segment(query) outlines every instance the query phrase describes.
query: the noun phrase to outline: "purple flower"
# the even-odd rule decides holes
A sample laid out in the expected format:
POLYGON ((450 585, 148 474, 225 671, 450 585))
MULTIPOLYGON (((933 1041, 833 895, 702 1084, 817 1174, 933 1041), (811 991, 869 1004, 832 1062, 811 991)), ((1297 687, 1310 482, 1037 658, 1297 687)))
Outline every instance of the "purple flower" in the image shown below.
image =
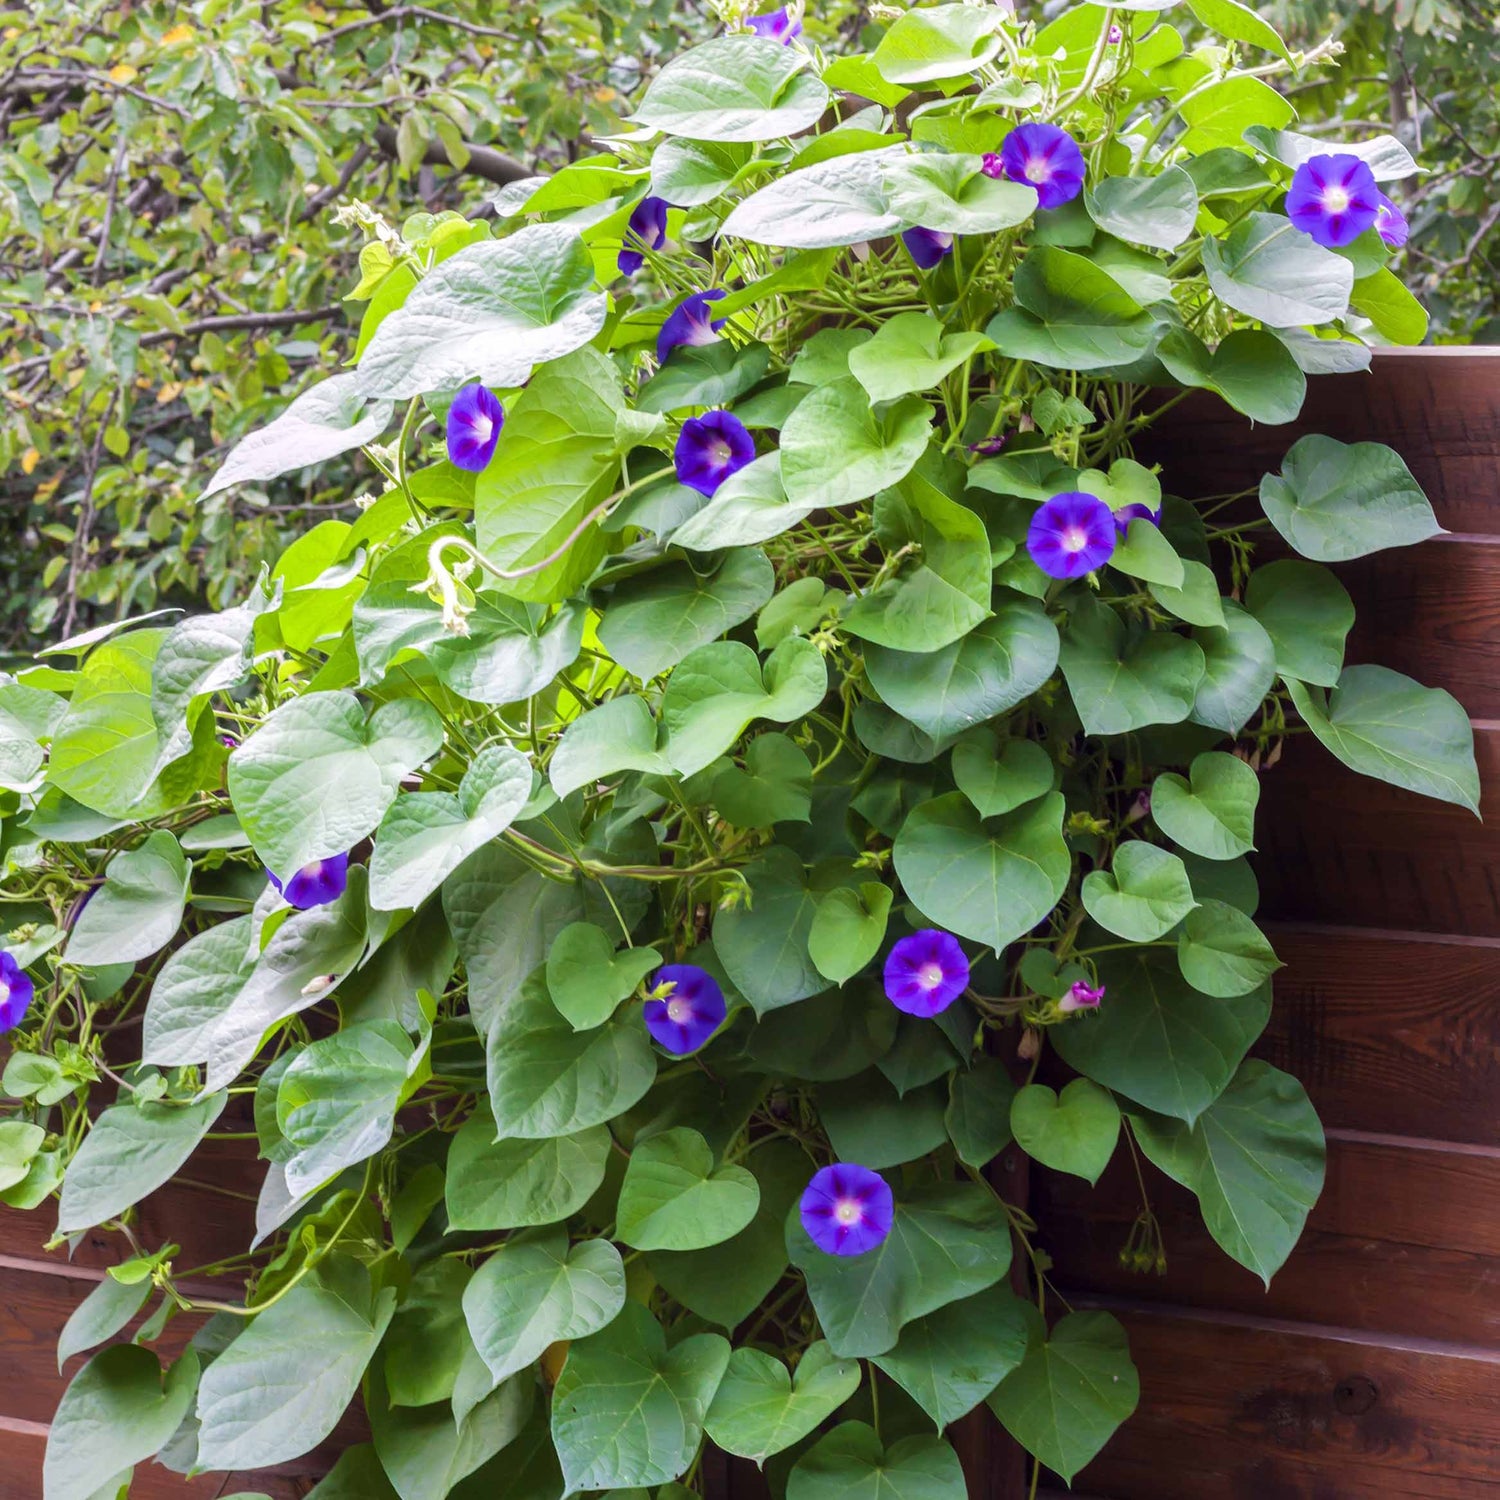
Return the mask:
POLYGON ((725 1020, 727 1007, 720 985, 706 970, 690 964, 664 965, 654 975, 652 997, 645 1001, 644 1014, 647 1029, 655 1041, 674 1055, 683 1055, 699 1050, 725 1020))
POLYGON ((1159 506, 1154 509, 1142 502, 1133 502, 1122 507, 1114 512, 1114 521, 1119 535, 1124 536, 1131 520, 1138 518, 1147 520, 1159 528, 1161 524, 1162 510, 1159 506))
POLYGON ((924 271, 933 269, 952 251, 953 234, 916 227, 902 233, 901 239, 915 264, 924 271))
POLYGON ((347 884, 348 854, 342 853, 311 862, 295 872, 285 884, 268 868, 266 872, 271 883, 293 907, 302 910, 331 903, 343 895, 347 884))
POLYGON ((993 456, 999 454, 1007 445, 1009 438, 1009 434, 1001 434, 967 445, 968 451, 983 456, 993 456))
POLYGON ((1346 247, 1377 222, 1381 196, 1369 165, 1353 154, 1339 153, 1313 156, 1297 167, 1285 201, 1286 212, 1292 223, 1319 244, 1331 248, 1346 247))
POLYGON ((725 410, 715 410, 684 422, 675 446, 674 461, 679 482, 710 497, 724 480, 751 462, 755 455, 753 439, 737 417, 725 410))
POLYGON ((894 1208, 892 1190, 880 1174, 856 1164, 836 1163, 817 1171, 800 1199, 800 1218, 805 1231, 819 1249, 831 1255, 856 1256, 875 1248, 885 1240, 893 1226, 894 1208))
MULTIPOLYGON (((1014 127, 1002 142, 1000 160, 1004 175, 1013 181, 1029 185, 1037 190, 1040 208, 1053 210, 1081 194, 1086 168, 1080 148, 1068 132, 1055 125, 1044 123, 1030 123, 1014 127)), ((986 166, 987 175, 998 175, 986 166)))
POLYGON ((7 951, 0 951, 0 1035, 19 1025, 32 1001, 34 993, 34 983, 22 969, 12 954, 7 951))
POLYGON ((1394 249, 1404 247, 1409 237, 1409 224, 1401 210, 1385 193, 1379 193, 1375 227, 1378 233, 1387 246, 1394 249))
POLYGON ((1112 23, 1109 29, 1108 40, 1109 44, 1119 44, 1123 39, 1123 28, 1117 23, 1112 23))
POLYGON ((483 384, 471 383, 458 390, 449 408, 446 424, 446 441, 448 457, 455 467, 470 472, 481 472, 488 464, 494 452, 505 418, 504 406, 483 384))
POLYGON ((665 243, 668 205, 665 199, 648 195, 636 205, 629 218, 625 238, 625 245, 618 257, 618 271, 624 275, 630 275, 639 270, 644 261, 643 249, 657 250, 665 243))
POLYGON ((746 23, 755 34, 786 45, 803 33, 800 20, 794 19, 788 7, 783 7, 766 15, 750 17, 746 23))
POLYGON ((882 975, 887 998, 902 1012, 926 1018, 944 1011, 967 988, 971 967, 958 941, 948 932, 930 928, 920 930, 898 941, 887 958, 882 975))
POLYGON ((1059 1010, 1065 1013, 1098 1008, 1105 994, 1105 986, 1092 987, 1082 980, 1072 985, 1068 992, 1058 1003, 1059 1010))
POLYGON ((690 295, 669 314, 659 332, 657 344, 657 358, 659 363, 664 363, 671 351, 680 346, 700 346, 714 343, 726 319, 711 320, 707 303, 725 298, 724 291, 716 289, 690 295))
POLYGON ((1099 498, 1083 492, 1065 492, 1048 499, 1033 516, 1027 535, 1027 549, 1034 563, 1049 576, 1060 579, 1075 579, 1103 565, 1113 555, 1118 537, 1113 512, 1099 498))

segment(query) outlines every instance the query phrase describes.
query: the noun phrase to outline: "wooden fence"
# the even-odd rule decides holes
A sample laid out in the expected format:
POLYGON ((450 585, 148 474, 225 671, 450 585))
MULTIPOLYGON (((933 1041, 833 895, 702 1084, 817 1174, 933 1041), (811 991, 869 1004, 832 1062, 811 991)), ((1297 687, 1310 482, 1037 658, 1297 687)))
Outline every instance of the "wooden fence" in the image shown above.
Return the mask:
MULTIPOLYGON (((1500 1500, 1500 450, 1500 352, 1434 350, 1378 356, 1372 374, 1316 379, 1298 426, 1253 429, 1210 403, 1188 402, 1155 447, 1173 490, 1217 494, 1256 481, 1303 430, 1389 443, 1406 458, 1450 535, 1339 569, 1360 612, 1348 659, 1383 662, 1457 694, 1474 718, 1487 821, 1354 777, 1301 737, 1264 781, 1263 914, 1287 969, 1277 977, 1274 1018, 1258 1052, 1305 1081, 1329 1130, 1328 1184, 1303 1243, 1267 1291, 1208 1241, 1191 1198, 1154 1172, 1147 1181, 1167 1238, 1170 1269, 1161 1279, 1124 1273, 1116 1255, 1137 1203, 1134 1181, 1112 1170, 1096 1193, 1055 1174, 1033 1173, 1029 1196, 1070 1301, 1113 1309, 1127 1324, 1142 1380, 1141 1411, 1076 1482, 1076 1495, 1112 1500, 1500 1500)), ((60 1377, 53 1352, 62 1324, 119 1252, 104 1236, 89 1236, 72 1261, 40 1251, 45 1216, 0 1212, 0 1500, 38 1500, 46 1424, 77 1361, 60 1377)), ((243 1249, 250 1206, 180 1182, 143 1205, 143 1241, 181 1243, 183 1267, 243 1249)), ((320 1466, 316 1454, 281 1473, 187 1483, 153 1465, 141 1465, 132 1500, 200 1500, 249 1488, 282 1500, 305 1494, 320 1466)), ((971 1423, 960 1436, 975 1500, 1017 1500, 1025 1494, 1017 1454, 991 1424, 971 1423)), ((751 1497, 755 1486, 713 1469, 711 1500, 751 1497)), ((254 1187, 254 1176, 194 1159, 188 1174, 254 1187)))

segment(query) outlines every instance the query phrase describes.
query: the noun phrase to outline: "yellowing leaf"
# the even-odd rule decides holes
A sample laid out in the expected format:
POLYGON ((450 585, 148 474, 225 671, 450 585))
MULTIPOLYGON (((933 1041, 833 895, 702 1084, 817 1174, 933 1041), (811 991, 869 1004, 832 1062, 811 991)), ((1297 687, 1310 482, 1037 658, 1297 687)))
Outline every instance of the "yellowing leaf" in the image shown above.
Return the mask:
POLYGON ((161 45, 168 47, 191 40, 196 35, 193 27, 185 23, 179 23, 168 30, 161 38, 161 45))
POLYGON ((24 451, 21 457, 21 466, 24 474, 29 475, 35 470, 40 458, 39 450, 32 445, 24 451))
POLYGON ((113 82, 123 85, 131 83, 138 75, 138 70, 129 64, 121 63, 112 67, 108 72, 108 76, 113 82))

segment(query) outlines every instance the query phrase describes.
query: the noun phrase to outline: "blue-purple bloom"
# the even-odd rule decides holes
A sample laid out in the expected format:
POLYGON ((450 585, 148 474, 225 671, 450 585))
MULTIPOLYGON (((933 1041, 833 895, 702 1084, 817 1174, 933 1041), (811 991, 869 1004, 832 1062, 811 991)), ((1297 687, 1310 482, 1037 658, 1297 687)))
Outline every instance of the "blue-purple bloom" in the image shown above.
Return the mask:
POLYGON ((644 261, 643 250, 658 250, 665 243, 668 205, 665 199, 655 196, 647 196, 636 205, 629 218, 623 246, 618 258, 618 270, 623 275, 630 275, 639 270, 644 261))
POLYGON ((663 364, 673 349, 682 346, 699 346, 713 344, 726 319, 712 320, 707 304, 725 298, 724 290, 715 289, 690 295, 669 314, 659 331, 657 345, 657 360, 663 364))
POLYGON ((683 425, 675 445, 674 460, 677 477, 680 482, 706 496, 711 496, 725 479, 750 463, 755 455, 754 440, 738 418, 726 410, 713 410, 700 417, 688 419, 683 425))
POLYGON ((967 445, 968 451, 985 457, 998 455, 1006 446, 1009 440, 1009 434, 1003 433, 995 436, 986 438, 974 443, 967 445))
POLYGON ((1041 505, 1031 520, 1026 542, 1029 555, 1040 570, 1053 578, 1075 579, 1104 565, 1114 553, 1118 538, 1114 515, 1108 506, 1096 496, 1083 492, 1066 492, 1052 497, 1041 505))
POLYGON ((891 1188, 880 1174, 857 1164, 836 1163, 817 1171, 800 1199, 800 1220, 809 1237, 819 1249, 830 1255, 857 1256, 877 1247, 888 1237, 893 1223, 894 1205, 891 1188))
POLYGON ((1105 986, 1090 987, 1085 981, 1078 981, 1073 984, 1067 993, 1058 1003, 1058 1008, 1061 1012, 1069 1013, 1087 1009, 1091 1010, 1098 1009, 1105 994, 1105 986))
POLYGON ((789 7, 782 7, 765 15, 748 18, 746 23, 755 34, 786 45, 802 34, 801 21, 794 18, 789 7))
POLYGON ((19 1025, 32 1001, 34 993, 34 982, 23 970, 13 955, 7 951, 0 951, 0 1035, 19 1025))
POLYGON ((986 156, 983 169, 991 177, 1003 175, 1011 180, 1036 188, 1041 209, 1056 208, 1078 196, 1083 188, 1086 168, 1081 150, 1070 134, 1060 127, 1047 123, 1028 123, 1013 128, 1002 143, 997 164, 992 153, 986 156))
POLYGON ((933 269, 952 251, 953 234, 919 227, 915 227, 900 234, 902 241, 915 264, 924 271, 933 269))
POLYGON ((1138 518, 1146 520, 1159 528, 1162 520, 1162 507, 1153 508, 1143 502, 1132 502, 1113 512, 1114 520, 1118 533, 1123 537, 1127 531, 1130 521, 1138 518))
POLYGON ((284 897, 291 906, 303 910, 333 902, 343 895, 347 885, 348 853, 341 853, 311 862, 295 872, 285 884, 268 868, 266 872, 271 883, 284 897))
POLYGON ((449 408, 446 423, 446 441, 448 457, 455 467, 470 472, 483 471, 493 455, 505 418, 503 405, 484 384, 472 383, 458 390, 449 408))
POLYGON ((1379 193, 1375 228, 1386 245, 1393 249, 1404 247, 1409 237, 1409 223, 1401 210, 1385 193, 1379 193))
POLYGON ((727 1008, 720 984, 706 970, 691 964, 663 965, 652 979, 652 995, 644 1004, 644 1016, 647 1029, 655 1041, 674 1055, 684 1055, 698 1050, 724 1022, 727 1008))
POLYGON ((1367 162, 1347 152, 1315 155, 1297 167, 1285 201, 1286 213, 1295 227, 1326 248, 1346 247, 1376 223, 1382 196, 1367 162))
POLYGON ((929 1018, 947 1009, 968 985, 970 974, 969 962, 956 938, 941 929, 920 929, 895 944, 884 965, 883 979, 886 996, 898 1009, 908 1014, 929 1018))

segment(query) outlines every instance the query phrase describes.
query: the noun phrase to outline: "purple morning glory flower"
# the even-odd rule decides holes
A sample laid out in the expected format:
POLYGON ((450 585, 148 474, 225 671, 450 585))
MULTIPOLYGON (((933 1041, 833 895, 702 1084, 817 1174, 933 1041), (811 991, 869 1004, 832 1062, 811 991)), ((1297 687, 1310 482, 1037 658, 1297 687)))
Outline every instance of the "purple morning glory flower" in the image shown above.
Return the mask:
POLYGON ((1092 987, 1082 980, 1072 985, 1068 992, 1058 1003, 1059 1010, 1065 1013, 1088 1009, 1098 1009, 1105 994, 1105 986, 1092 987))
POLYGON ((1332 249, 1347 246, 1376 223, 1381 196, 1369 165, 1358 157, 1345 153, 1315 155, 1297 167, 1285 201, 1286 213, 1296 228, 1308 234, 1316 243, 1332 249))
POLYGON ((1123 39, 1123 28, 1117 23, 1112 23, 1109 29, 1108 40, 1109 44, 1119 44, 1123 39))
POLYGON ((953 234, 916 227, 901 233, 902 241, 915 264, 924 271, 933 269, 952 251, 953 234))
POLYGON ((727 1006, 720 985, 705 969, 689 964, 664 965, 654 975, 652 997, 645 1001, 644 1014, 647 1029, 655 1041, 674 1055, 684 1055, 699 1050, 725 1020, 727 1006))
POLYGON ((786 45, 803 33, 800 20, 794 19, 788 7, 783 7, 766 15, 750 17, 746 23, 755 34, 786 45))
POLYGON ((751 462, 755 455, 754 440, 737 417, 725 410, 715 410, 684 422, 675 446, 674 461, 679 482, 710 497, 724 480, 751 462))
POLYGON ((446 424, 446 441, 448 457, 455 467, 470 472, 481 472, 488 464, 494 452, 505 418, 503 405, 484 384, 470 383, 459 390, 449 408, 446 424))
MULTIPOLYGON (((1081 150, 1069 133, 1058 126, 1046 123, 1028 123, 1013 128, 1001 144, 1000 162, 1005 176, 1014 181, 1035 187, 1042 210, 1056 208, 1078 196, 1082 191, 1086 168, 1081 150)), ((988 175, 999 175, 985 167, 988 175)))
POLYGON ((34 994, 34 982, 22 969, 12 954, 7 951, 0 951, 0 1035, 19 1025, 32 1001, 34 994))
POLYGON ((856 1256, 875 1248, 887 1238, 892 1226, 894 1214, 893 1193, 881 1174, 856 1164, 836 1163, 817 1171, 800 1199, 800 1218, 805 1231, 821 1251, 834 1256, 856 1256))
POLYGON ((271 883, 293 907, 302 910, 331 903, 343 895, 347 884, 348 854, 341 853, 312 862, 298 870, 285 884, 268 868, 266 873, 271 883))
POLYGON ((1401 210, 1385 193, 1379 193, 1375 229, 1387 246, 1394 249, 1404 247, 1409 237, 1409 224, 1401 210))
POLYGON ((883 975, 885 995, 900 1011, 928 1019, 945 1010, 966 988, 970 975, 969 962, 956 938, 944 931, 930 928, 920 930, 898 941, 886 960, 883 975))
POLYGON ((724 298, 724 291, 716 289, 690 295, 669 314, 659 331, 657 345, 657 360, 663 364, 672 350, 680 346, 699 346, 713 344, 726 319, 712 320, 707 304, 724 298))
POLYGON ((625 245, 618 257, 618 271, 625 276, 639 271, 644 261, 643 249, 657 250, 665 243, 668 205, 665 199, 648 195, 636 205, 629 218, 625 238, 625 245))
POLYGON ((1065 492, 1049 499, 1038 509, 1031 521, 1026 542, 1028 552, 1038 568, 1049 576, 1060 579, 1075 579, 1103 565, 1113 555, 1118 537, 1114 516, 1109 507, 1095 496, 1082 492, 1065 492))
POLYGON ((1009 440, 1009 434, 1000 434, 966 446, 969 452, 976 453, 983 457, 998 455, 1005 447, 1009 440))
POLYGON ((1142 502, 1132 502, 1113 512, 1115 525, 1120 536, 1124 536, 1131 520, 1138 518, 1147 520, 1159 528, 1161 524, 1162 510, 1159 506, 1154 509, 1142 502))

